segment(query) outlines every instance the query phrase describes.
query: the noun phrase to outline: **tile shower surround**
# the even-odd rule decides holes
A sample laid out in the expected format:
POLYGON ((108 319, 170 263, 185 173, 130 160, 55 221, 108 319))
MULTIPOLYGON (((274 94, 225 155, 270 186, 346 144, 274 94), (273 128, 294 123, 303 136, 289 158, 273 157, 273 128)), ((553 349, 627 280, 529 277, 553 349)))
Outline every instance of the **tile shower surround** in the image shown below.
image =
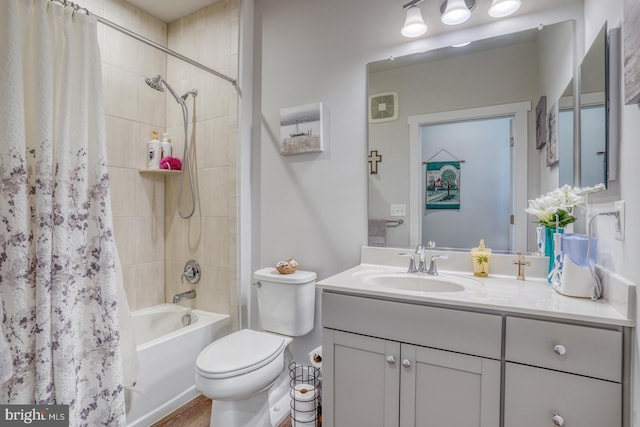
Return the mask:
MULTIPOLYGON (((196 288, 199 298, 182 304, 206 310, 233 314, 233 323, 237 325, 236 249, 237 245, 236 188, 237 94, 231 85, 106 26, 98 24, 98 38, 101 50, 109 168, 115 235, 123 268, 126 293, 132 310, 168 302, 174 294, 189 289, 179 282, 185 261, 197 258, 203 269, 203 278, 196 288), (169 131, 175 155, 182 157, 183 143, 182 112, 171 96, 149 89, 143 78, 161 74, 179 94, 195 87, 200 92, 194 104, 189 98, 190 130, 195 132, 195 143, 191 142, 194 153, 194 181, 199 200, 195 214, 189 221, 179 218, 176 210, 179 176, 140 175, 138 169, 146 167, 147 142, 152 130, 169 131)), ((164 23, 121 0, 80 0, 80 4, 91 11, 221 72, 233 76, 237 75, 239 1, 224 0, 169 24, 164 23)), ((186 186, 183 197, 187 200, 189 191, 186 186)))

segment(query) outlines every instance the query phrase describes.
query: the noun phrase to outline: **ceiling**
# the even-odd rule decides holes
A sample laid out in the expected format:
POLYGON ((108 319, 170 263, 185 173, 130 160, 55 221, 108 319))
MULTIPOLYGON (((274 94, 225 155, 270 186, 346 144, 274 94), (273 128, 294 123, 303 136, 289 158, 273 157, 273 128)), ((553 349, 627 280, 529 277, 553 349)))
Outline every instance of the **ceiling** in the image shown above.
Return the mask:
POLYGON ((172 22, 182 17, 190 14, 205 7, 217 2, 219 0, 132 0, 125 0, 129 3, 151 15, 167 23, 172 22))
MULTIPOLYGON (((219 0, 125 0, 129 3, 167 23, 172 22, 218 1, 219 0)), ((460 26, 450 27, 440 23, 440 6, 444 0, 425 0, 419 5, 429 28, 427 35, 432 35, 440 32, 485 24, 493 20, 487 13, 491 0, 476 0, 476 6, 470 19, 460 26)), ((557 7, 561 4, 571 0, 522 0, 522 5, 515 15, 523 15, 557 7)), ((407 0, 399 0, 398 5, 398 17, 403 15, 402 6, 407 0)))

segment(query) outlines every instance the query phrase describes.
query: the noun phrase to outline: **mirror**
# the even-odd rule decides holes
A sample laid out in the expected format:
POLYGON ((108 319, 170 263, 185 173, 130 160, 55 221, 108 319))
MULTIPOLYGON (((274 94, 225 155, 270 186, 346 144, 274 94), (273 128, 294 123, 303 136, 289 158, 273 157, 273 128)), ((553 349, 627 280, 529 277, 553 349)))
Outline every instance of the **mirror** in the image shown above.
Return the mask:
POLYGON ((404 247, 433 240, 437 247, 467 249, 477 245, 480 237, 493 249, 505 251, 533 251, 535 245, 533 220, 524 213, 527 199, 537 196, 546 183, 537 184, 550 169, 544 166, 545 150, 535 149, 535 105, 543 94, 549 105, 559 100, 574 72, 574 22, 565 22, 474 42, 464 47, 449 47, 368 64, 369 160, 375 162, 377 173, 369 173, 368 213, 370 221, 370 235, 380 245, 404 247), (463 127, 475 121, 483 125, 492 118, 504 119, 507 125, 484 141, 475 138, 476 130, 451 139, 456 132, 443 126, 458 123, 463 127), (428 169, 421 162, 447 162, 460 160, 458 180, 444 186, 435 178, 429 187, 428 169), (427 209, 428 191, 445 193, 435 197, 458 198, 459 206, 453 209, 427 209), (505 133, 504 144, 508 145, 513 135, 515 148, 506 148, 499 159, 491 155, 497 149, 489 144, 505 133), (499 203, 483 203, 484 196, 498 192, 507 197, 499 203), (496 182, 484 178, 506 162, 506 170, 496 182), (500 218, 500 227, 483 222, 488 218, 500 218), (427 128, 432 126, 433 135, 427 136, 427 128), (435 221, 429 226, 427 219, 435 221))
POLYGON ((574 186, 574 169, 573 165, 574 149, 574 117, 575 111, 573 91, 574 81, 572 78, 561 95, 558 105, 559 109, 558 116, 558 141, 559 159, 561 159, 559 166, 559 186, 568 185, 574 186))
POLYGON ((608 66, 607 28, 605 24, 596 37, 586 54, 580 67, 580 155, 581 161, 580 186, 591 186, 601 183, 607 184, 608 108, 607 110, 608 92, 607 70, 608 66))

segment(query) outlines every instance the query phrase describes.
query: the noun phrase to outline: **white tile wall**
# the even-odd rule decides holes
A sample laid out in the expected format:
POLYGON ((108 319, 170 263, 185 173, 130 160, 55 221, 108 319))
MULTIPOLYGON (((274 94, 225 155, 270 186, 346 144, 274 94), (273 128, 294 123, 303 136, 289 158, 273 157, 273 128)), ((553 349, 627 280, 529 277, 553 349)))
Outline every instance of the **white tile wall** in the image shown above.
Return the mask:
MULTIPOLYGON (((126 292, 133 310, 172 300, 173 294, 187 290, 191 287, 180 283, 180 275, 187 259, 197 259, 203 267, 203 279, 197 288, 198 298, 182 304, 223 313, 232 313, 237 324, 236 248, 237 238, 235 161, 237 133, 237 94, 230 84, 184 62, 171 58, 162 52, 103 25, 97 25, 102 58, 108 152, 115 234, 123 269, 126 292), (194 184, 197 194, 197 208, 193 219, 185 220, 177 215, 177 199, 180 177, 140 174, 137 169, 146 167, 147 144, 153 130, 169 132, 175 156, 183 158, 183 121, 181 108, 169 94, 151 90, 143 80, 159 74, 180 94, 197 87, 199 96, 187 101, 191 115, 190 134, 194 164, 194 184)), ((168 25, 121 0, 79 0, 89 10, 154 41, 226 74, 234 75, 237 71, 239 0, 223 0, 168 25)), ((188 210, 191 202, 188 179, 184 179, 182 210, 188 210)))
MULTIPOLYGON (((180 283, 179 278, 185 261, 194 256, 202 266, 202 281, 196 288, 197 300, 184 304, 207 310, 232 314, 233 324, 237 326, 237 240, 236 195, 237 93, 229 83, 173 58, 169 58, 167 64, 168 79, 180 94, 195 87, 198 91, 197 99, 188 101, 190 111, 190 147, 195 158, 194 167, 199 204, 195 216, 188 220, 180 219, 176 214, 177 179, 167 180, 165 204, 166 222, 166 255, 167 301, 176 293, 188 290, 189 286, 180 283)), ((170 24, 168 31, 168 46, 208 66, 233 77, 237 66, 239 0, 222 0, 210 6, 170 24)), ((182 158, 182 115, 174 101, 167 97, 167 125, 174 142, 174 150, 178 149, 182 158)))

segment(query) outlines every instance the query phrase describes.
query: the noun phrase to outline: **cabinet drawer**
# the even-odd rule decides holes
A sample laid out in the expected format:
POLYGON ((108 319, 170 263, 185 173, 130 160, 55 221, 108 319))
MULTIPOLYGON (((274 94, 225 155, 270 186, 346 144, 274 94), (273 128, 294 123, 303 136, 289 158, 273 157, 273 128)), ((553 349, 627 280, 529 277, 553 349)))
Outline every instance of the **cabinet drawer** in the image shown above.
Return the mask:
POLYGON ((499 315, 470 312, 420 305, 323 292, 322 303, 322 319, 324 327, 408 343, 496 359, 501 359, 501 341, 502 321, 499 315))
POLYGON ((507 363, 505 382, 505 426, 514 427, 539 427, 546 426, 553 427, 557 425, 568 427, 622 427, 622 415, 621 384, 533 367, 507 363))
POLYGON ((622 373, 622 331, 602 329, 536 320, 508 317, 506 325, 506 360, 531 365, 613 381, 621 382, 622 373))

